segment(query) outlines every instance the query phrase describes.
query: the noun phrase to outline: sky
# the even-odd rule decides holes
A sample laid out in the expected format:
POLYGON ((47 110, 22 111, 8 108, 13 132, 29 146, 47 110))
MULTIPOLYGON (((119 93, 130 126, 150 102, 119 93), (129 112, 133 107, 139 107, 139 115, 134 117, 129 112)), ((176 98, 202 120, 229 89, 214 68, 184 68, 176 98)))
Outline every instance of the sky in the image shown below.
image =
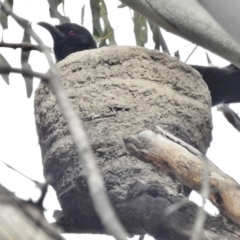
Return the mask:
MULTIPOLYGON (((34 99, 34 94, 29 100, 26 96, 26 93, 24 81, 20 75, 14 74, 10 74, 10 85, 8 85, 0 78, 0 109, 1 113, 0 124, 0 160, 4 161, 29 177, 43 183, 44 179, 42 171, 41 155, 36 132, 33 103, 34 99)), ((240 134, 233 128, 216 108, 212 108, 213 122, 213 139, 207 155, 219 168, 239 182, 240 178, 239 170, 240 164, 240 158, 238 149, 240 140, 240 134)), ((49 33, 44 29, 36 24, 41 21, 45 21, 54 24, 58 24, 58 21, 49 17, 48 5, 47 0, 36 1, 36 0, 20 0, 14 2, 14 12, 32 22, 33 29, 41 36, 46 45, 52 47, 52 40, 49 33)), ((105 0, 108 10, 108 16, 114 30, 116 40, 118 45, 135 45, 135 39, 133 31, 132 12, 127 8, 116 8, 121 3, 116 0, 105 0)), ((35 187, 33 183, 10 169, 0 162, 0 183, 15 193, 19 197, 26 199, 32 198, 36 200, 39 196, 40 192, 35 187)), ((84 26, 92 32, 91 14, 88 0, 77 1, 75 0, 65 0, 65 10, 66 16, 69 16, 72 22, 80 24, 81 18, 81 8, 85 3, 85 15, 84 26)), ((180 50, 181 61, 185 61, 195 46, 187 41, 162 30, 163 35, 166 41, 172 55, 175 51, 180 50)), ((14 43, 21 43, 23 35, 22 29, 10 17, 9 22, 9 29, 4 31, 3 38, 5 42, 14 43)), ((30 63, 34 71, 45 73, 48 69, 47 62, 42 54, 33 50, 30 55, 30 63)), ((55 221, 52 217, 53 210, 60 209, 54 191, 50 188, 49 192, 45 200, 44 205, 47 210, 46 214, 48 221, 55 221)), ((8 61, 12 67, 20 68, 20 49, 17 50, 0 48, 0 52, 8 61)), ((207 65, 207 61, 204 49, 198 47, 187 63, 192 64, 207 65)), ((228 62, 213 54, 209 53, 210 58, 214 65, 221 67, 226 66, 228 62)), ((113 239, 112 237, 104 236, 97 236, 81 235, 81 240, 96 239, 113 239)), ((217 210, 208 203, 206 209, 213 214, 217 214, 217 210)), ((151 49, 155 48, 149 33, 149 40, 145 47, 151 49)), ((240 104, 233 104, 229 106, 237 113, 240 111, 240 104)), ((68 235, 63 235, 67 240, 78 239, 80 235, 68 235)), ((194 192, 190 198, 200 204, 201 200, 194 192)), ((36 89, 39 83, 39 79, 34 79, 34 88, 36 89)), ((3 31, 0 27, 0 37, 3 31)), ((153 239, 149 237, 145 240, 153 239)))

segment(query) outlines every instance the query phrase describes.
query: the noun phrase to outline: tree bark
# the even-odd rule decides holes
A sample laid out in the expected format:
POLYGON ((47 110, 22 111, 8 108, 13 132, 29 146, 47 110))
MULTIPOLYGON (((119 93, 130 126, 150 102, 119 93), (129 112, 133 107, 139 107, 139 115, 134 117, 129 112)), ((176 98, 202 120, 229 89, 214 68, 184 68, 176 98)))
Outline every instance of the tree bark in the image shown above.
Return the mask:
POLYGON ((54 227, 50 226, 44 217, 43 212, 39 209, 32 203, 21 200, 16 197, 16 196, 1 185, 0 186, 0 239, 3 240, 57 240, 65 240, 60 234, 54 227))
POLYGON ((173 177, 186 186, 199 192, 202 191, 204 179, 204 167, 207 167, 207 171, 210 191, 209 198, 212 203, 216 206, 223 215, 227 217, 240 226, 240 206, 239 201, 240 197, 239 184, 227 175, 222 172, 219 168, 210 161, 202 154, 198 151, 194 151, 185 144, 181 144, 181 140, 172 139, 163 133, 156 134, 151 131, 145 131, 135 135, 131 136, 124 139, 126 146, 130 154, 145 162, 150 163, 157 168, 156 169, 173 177))

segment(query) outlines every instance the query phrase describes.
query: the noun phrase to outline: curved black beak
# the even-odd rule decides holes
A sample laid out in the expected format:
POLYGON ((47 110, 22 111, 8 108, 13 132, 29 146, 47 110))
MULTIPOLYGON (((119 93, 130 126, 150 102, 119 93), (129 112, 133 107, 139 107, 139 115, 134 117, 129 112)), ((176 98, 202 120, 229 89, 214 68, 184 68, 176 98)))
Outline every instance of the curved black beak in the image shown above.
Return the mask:
POLYGON ((50 24, 45 22, 40 22, 37 24, 48 30, 50 33, 54 41, 64 37, 64 34, 61 32, 56 28, 50 24))

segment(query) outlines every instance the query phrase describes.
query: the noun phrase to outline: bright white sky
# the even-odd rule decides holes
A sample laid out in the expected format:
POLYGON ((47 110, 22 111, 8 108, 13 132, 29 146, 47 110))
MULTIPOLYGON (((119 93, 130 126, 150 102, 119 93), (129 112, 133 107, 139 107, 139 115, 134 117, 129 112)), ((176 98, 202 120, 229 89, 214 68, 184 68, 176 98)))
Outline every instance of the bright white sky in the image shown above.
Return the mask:
MULTIPOLYGON (((29 177, 44 182, 42 171, 41 157, 35 125, 33 103, 33 95, 29 100, 26 96, 25 86, 24 81, 20 75, 15 74, 11 74, 9 87, 0 77, 0 109, 1 113, 0 126, 0 159, 4 161, 29 177)), ((240 139, 240 135, 226 120, 219 111, 213 108, 213 140, 210 148, 208 152, 208 157, 221 169, 226 173, 233 177, 236 181, 240 182, 239 166, 240 166, 240 158, 238 150, 240 139)), ((36 25, 37 22, 44 21, 54 24, 58 24, 58 20, 49 18, 48 5, 47 0, 43 1, 24 0, 14 2, 14 12, 19 15, 31 21, 34 29, 42 38, 47 45, 52 46, 52 40, 49 33, 41 27, 36 25)), ((133 32, 133 26, 131 18, 131 11, 127 8, 120 9, 116 7, 121 3, 117 0, 105 0, 108 10, 110 22, 115 30, 115 37, 118 45, 135 45, 135 40, 133 32)), ((0 163, 0 183, 16 193, 19 197, 37 199, 39 195, 39 191, 35 188, 34 184, 11 170, 4 165, 0 163)), ((77 1, 75 0, 66 0, 65 7, 66 16, 69 16, 72 22, 80 24, 81 15, 81 9, 84 4, 86 5, 84 26, 92 32, 91 15, 88 0, 77 1)), ((196 45, 189 45, 189 42, 164 31, 162 31, 171 53, 180 49, 181 60, 184 61, 196 45)), ((22 41, 23 33, 22 29, 11 19, 9 19, 9 30, 4 30, 4 42, 18 43, 22 41)), ((46 73, 48 67, 47 63, 42 53, 32 51, 30 57, 30 63, 35 71, 46 73)), ((60 209, 54 192, 51 188, 45 200, 45 206, 48 210, 46 214, 50 222, 53 221, 52 214, 55 209, 60 209)), ((13 67, 21 67, 20 60, 20 50, 4 49, 0 47, 0 51, 13 67)), ((205 50, 198 48, 190 58, 188 62, 192 64, 207 65, 205 50)), ((224 66, 229 63, 213 54, 208 53, 214 65, 220 66, 224 66)), ((81 235, 81 239, 113 239, 112 237, 91 235, 81 235)), ((154 45, 150 34, 147 48, 153 49, 154 45)), ((79 239, 79 235, 67 235, 63 235, 68 239, 79 239)), ((240 104, 234 104, 230 106, 238 113, 240 104)), ((209 204, 206 208, 213 213, 217 212, 209 204)), ((192 197, 195 201, 200 203, 200 199, 193 193, 192 197)), ((35 90, 39 83, 39 79, 34 79, 34 84, 35 90)))

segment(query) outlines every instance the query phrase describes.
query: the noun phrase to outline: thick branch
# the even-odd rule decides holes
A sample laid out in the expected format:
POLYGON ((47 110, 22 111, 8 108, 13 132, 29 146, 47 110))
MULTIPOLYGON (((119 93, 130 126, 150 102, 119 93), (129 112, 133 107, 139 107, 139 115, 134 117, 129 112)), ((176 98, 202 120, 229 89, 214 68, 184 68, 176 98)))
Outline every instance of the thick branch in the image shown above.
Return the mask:
MULTIPOLYGON (((156 134, 151 131, 144 131, 137 135, 125 138, 124 141, 128 151, 133 155, 141 160, 152 164, 159 170, 167 174, 175 177, 179 181, 186 186, 197 191, 201 191, 203 180, 204 159, 200 159, 201 157, 205 158, 206 157, 194 153, 194 152, 184 146, 181 145, 176 142, 171 140, 160 134, 156 134)), ((240 191, 238 191, 239 186, 236 181, 235 181, 216 167, 213 163, 209 162, 208 164, 210 193, 209 200, 219 209, 222 214, 230 219, 236 224, 240 225, 240 207, 239 203, 240 195, 240 191)))
POLYGON ((6 189, 1 185, 0 186, 0 233, 1 239, 8 240, 13 240, 24 239, 28 240, 33 239, 33 233, 37 233, 34 239, 55 240, 63 240, 63 238, 57 230, 51 226, 49 224, 44 217, 42 211, 40 210, 34 205, 19 199, 13 194, 6 189))
MULTIPOLYGON (((168 31, 174 34, 178 35, 207 49, 230 61, 234 64, 240 67, 240 56, 239 54, 240 50, 239 46, 220 26, 202 6, 196 1, 180 0, 182 1, 174 0, 121 0, 122 2, 168 31)), ((221 12, 221 8, 217 10, 221 12)), ((218 6, 214 7, 218 9, 218 6)))

